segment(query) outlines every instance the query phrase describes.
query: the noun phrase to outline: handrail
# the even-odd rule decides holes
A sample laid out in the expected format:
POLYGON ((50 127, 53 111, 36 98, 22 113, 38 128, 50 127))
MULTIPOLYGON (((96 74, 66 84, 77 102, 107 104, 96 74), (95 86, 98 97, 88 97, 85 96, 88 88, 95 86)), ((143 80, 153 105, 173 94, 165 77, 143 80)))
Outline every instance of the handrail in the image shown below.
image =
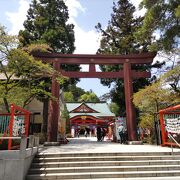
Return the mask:
MULTIPOLYGON (((39 147, 39 137, 33 136, 35 135, 31 135, 28 137, 24 136, 18 137, 20 136, 14 137, 9 137, 11 136, 7 137, 0 137, 0 139, 3 139, 1 140, 6 139, 12 139, 10 140, 15 139, 20 139, 21 140, 20 145, 20 150, 26 149, 27 143, 27 139, 29 139, 28 147, 31 148, 35 147, 39 147)), ((8 150, 10 150, 9 148, 8 150)))
POLYGON ((180 148, 180 144, 176 141, 172 135, 168 134, 169 138, 171 138, 180 148))
MULTIPOLYGON (((175 142, 178 147, 180 148, 180 145, 171 134, 168 134, 168 137, 175 142)), ((173 156, 173 145, 171 143, 172 154, 173 156)))

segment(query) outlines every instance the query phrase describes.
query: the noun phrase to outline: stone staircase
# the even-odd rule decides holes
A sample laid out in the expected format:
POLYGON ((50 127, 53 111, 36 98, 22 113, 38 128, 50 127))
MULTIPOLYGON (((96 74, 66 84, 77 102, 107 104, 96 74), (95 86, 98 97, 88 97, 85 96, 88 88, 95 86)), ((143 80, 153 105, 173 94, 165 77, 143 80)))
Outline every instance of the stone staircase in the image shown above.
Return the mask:
POLYGON ((142 180, 153 179, 153 180, 157 179, 166 180, 174 179, 180 180, 180 153, 176 152, 172 155, 168 152, 149 152, 121 153, 114 153, 77 153, 43 154, 39 153, 35 158, 27 175, 26 180, 37 180, 44 179, 42 180, 69 179, 96 179, 101 180, 108 179, 106 180, 115 179, 128 179, 126 180, 135 179, 142 180))

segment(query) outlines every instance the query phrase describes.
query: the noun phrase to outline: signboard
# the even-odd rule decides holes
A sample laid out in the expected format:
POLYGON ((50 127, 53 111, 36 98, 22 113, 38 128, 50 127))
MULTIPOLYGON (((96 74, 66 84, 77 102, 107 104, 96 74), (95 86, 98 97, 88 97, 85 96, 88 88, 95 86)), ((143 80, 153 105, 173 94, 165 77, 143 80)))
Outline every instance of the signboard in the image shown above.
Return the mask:
POLYGON ((13 131, 13 136, 22 136, 20 135, 25 134, 25 130, 24 119, 22 116, 14 116, 13 131))
POLYGON ((180 116, 178 117, 173 118, 169 119, 171 118, 166 119, 166 128, 167 132, 171 133, 175 133, 180 134, 180 116))

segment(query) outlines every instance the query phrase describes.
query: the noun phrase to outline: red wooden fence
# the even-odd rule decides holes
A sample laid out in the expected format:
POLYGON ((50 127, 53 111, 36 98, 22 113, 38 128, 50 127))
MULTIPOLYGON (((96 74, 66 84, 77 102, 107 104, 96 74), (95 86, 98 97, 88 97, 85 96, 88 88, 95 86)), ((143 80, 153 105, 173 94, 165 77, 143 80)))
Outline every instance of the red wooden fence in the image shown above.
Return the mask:
MULTIPOLYGON (((4 130, 3 135, 3 137, 15 137, 25 135, 27 138, 29 133, 29 128, 30 112, 20 107, 13 104, 11 104, 10 109, 10 113, 4 114, 0 114, 0 116, 6 116, 7 118, 10 117, 9 122, 9 123, 4 130)), ((12 146, 12 139, 8 139, 8 150, 11 150, 12 146)), ((0 145, 2 143, 3 139, 0 141, 0 145)), ((2 126, 2 124, 0 121, 0 125, 2 126)))
POLYGON ((168 133, 172 135, 177 141, 178 143, 180 140, 180 104, 178 105, 164 109, 159 111, 160 121, 161 130, 162 140, 162 145, 173 146, 171 145, 175 146, 177 145, 168 138, 168 133))

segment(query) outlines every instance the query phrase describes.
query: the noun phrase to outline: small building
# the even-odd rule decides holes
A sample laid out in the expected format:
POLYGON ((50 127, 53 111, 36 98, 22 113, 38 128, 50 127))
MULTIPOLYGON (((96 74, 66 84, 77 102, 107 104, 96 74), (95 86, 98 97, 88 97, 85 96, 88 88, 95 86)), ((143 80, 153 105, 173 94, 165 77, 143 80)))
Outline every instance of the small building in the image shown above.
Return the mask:
POLYGON ((95 136, 96 134, 96 130, 97 126, 99 126, 103 128, 106 128, 109 133, 112 137, 112 131, 111 126, 114 122, 115 118, 115 114, 111 112, 107 103, 105 102, 100 102, 96 103, 92 102, 85 103, 87 102, 67 102, 66 105, 70 117, 71 135, 73 137, 83 134, 86 130, 90 136, 95 136))

